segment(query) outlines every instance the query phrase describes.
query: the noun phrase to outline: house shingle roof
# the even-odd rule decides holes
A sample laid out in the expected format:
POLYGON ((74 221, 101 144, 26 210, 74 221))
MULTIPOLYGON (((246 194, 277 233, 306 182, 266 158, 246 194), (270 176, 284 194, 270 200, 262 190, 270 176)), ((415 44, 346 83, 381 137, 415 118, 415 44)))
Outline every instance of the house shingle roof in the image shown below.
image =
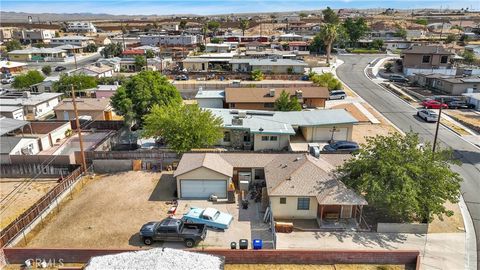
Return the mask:
POLYGON ((281 95, 282 91, 285 91, 292 96, 296 93, 297 90, 301 90, 303 98, 322 98, 327 99, 329 96, 329 90, 325 87, 297 87, 293 88, 281 88, 275 89, 275 93, 273 97, 269 95, 270 89, 268 88, 225 88, 225 99, 227 103, 247 103, 270 102, 274 102, 281 95))
POLYGON ((402 54, 429 54, 448 55, 453 55, 455 54, 445 49, 443 46, 439 45, 435 45, 433 46, 413 46, 409 48, 402 51, 402 54))
MULTIPOLYGON (((107 111, 111 110, 110 99, 102 98, 78 98, 76 99, 77 109, 80 111, 107 111)), ((73 103, 71 98, 66 98, 68 99, 63 99, 61 103, 54 108, 54 110, 73 110, 73 103)))
POLYGON ((189 154, 184 154, 179 164, 177 169, 174 174, 174 177, 181 175, 199 168, 204 167, 227 176, 232 177, 233 175, 233 167, 219 155, 214 153, 191 153, 189 154))

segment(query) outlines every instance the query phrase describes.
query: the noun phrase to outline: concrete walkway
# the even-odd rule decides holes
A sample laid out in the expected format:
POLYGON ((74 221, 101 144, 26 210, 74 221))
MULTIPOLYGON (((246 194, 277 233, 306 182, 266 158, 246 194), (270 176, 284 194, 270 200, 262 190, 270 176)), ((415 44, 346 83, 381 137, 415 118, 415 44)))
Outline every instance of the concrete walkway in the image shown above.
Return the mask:
POLYGON ((339 232, 294 232, 289 234, 277 233, 277 249, 329 249, 358 250, 372 249, 373 250, 419 250, 421 253, 421 269, 435 269, 456 270, 464 269, 465 265, 465 233, 434 233, 425 235, 413 234, 381 233, 339 232))

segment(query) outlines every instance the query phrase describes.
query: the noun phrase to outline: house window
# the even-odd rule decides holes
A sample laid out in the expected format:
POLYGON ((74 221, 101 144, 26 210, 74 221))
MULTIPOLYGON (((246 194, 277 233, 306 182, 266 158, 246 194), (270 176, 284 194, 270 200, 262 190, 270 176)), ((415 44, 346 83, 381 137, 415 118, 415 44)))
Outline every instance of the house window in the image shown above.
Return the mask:
POLYGON ((269 141, 269 136, 262 136, 261 140, 264 141, 269 141))
POLYGON ((250 142, 250 134, 247 132, 244 133, 243 141, 246 142, 250 142))
POLYGON ((425 55, 424 57, 423 55, 422 62, 423 63, 430 63, 430 56, 429 55, 425 55))
POLYGON ((439 61, 443 64, 447 63, 448 61, 448 56, 441 56, 441 61, 439 61))
POLYGON ((267 108, 273 108, 274 107, 274 103, 264 103, 264 107, 267 108))
POLYGON ((277 141, 278 139, 278 137, 276 136, 270 136, 270 141, 277 141))
POLYGON ((310 198, 298 198, 297 205, 297 210, 309 210, 310 198))
POLYGON ((224 132, 224 134, 223 141, 226 142, 230 142, 231 140, 230 136, 230 132, 226 131, 228 132, 224 132))
POLYGON ((280 204, 286 204, 286 197, 282 197, 281 199, 280 197, 280 204))
POLYGON ((230 108, 235 108, 235 103, 230 103, 230 108))

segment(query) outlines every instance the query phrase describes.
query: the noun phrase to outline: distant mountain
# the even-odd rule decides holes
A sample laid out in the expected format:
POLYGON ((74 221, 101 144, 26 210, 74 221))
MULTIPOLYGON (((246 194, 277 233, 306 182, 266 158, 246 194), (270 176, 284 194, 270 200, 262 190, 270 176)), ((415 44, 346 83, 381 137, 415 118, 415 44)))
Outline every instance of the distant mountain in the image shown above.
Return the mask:
POLYGON ((104 14, 82 13, 34 13, 14 12, 10 12, 0 11, 0 23, 7 23, 9 22, 14 23, 28 23, 28 17, 31 16, 33 22, 38 23, 71 21, 78 20, 109 20, 132 19, 141 19, 160 18, 171 17, 169 16, 145 15, 118 15, 104 14))

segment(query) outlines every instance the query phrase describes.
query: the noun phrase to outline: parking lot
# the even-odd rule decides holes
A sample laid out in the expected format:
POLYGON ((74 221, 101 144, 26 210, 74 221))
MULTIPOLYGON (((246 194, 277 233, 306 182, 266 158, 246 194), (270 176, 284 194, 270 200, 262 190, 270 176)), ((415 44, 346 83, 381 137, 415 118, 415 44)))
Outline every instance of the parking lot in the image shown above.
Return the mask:
MULTIPOLYGON (((38 247, 104 248, 145 247, 138 234, 142 225, 150 221, 159 221, 166 217, 176 187, 174 179, 171 172, 156 173, 131 171, 129 172, 98 176, 87 182, 82 189, 74 193, 73 198, 62 204, 59 211, 54 211, 53 215, 27 236, 27 245, 22 240, 19 246, 38 247)), ((213 207, 233 215, 234 220, 227 231, 218 231, 209 229, 205 241, 200 243, 200 247, 217 247, 230 248, 230 242, 247 238, 251 244, 251 239, 260 238, 266 241, 271 240, 271 235, 266 224, 261 221, 263 215, 257 211, 257 204, 251 203, 248 209, 239 209, 237 203, 232 204, 208 202, 204 200, 184 200, 179 202, 177 218, 191 207, 213 207)), ((184 248, 183 243, 154 243, 154 246, 163 246, 184 248)), ((265 247, 270 244, 266 242, 265 247)))

